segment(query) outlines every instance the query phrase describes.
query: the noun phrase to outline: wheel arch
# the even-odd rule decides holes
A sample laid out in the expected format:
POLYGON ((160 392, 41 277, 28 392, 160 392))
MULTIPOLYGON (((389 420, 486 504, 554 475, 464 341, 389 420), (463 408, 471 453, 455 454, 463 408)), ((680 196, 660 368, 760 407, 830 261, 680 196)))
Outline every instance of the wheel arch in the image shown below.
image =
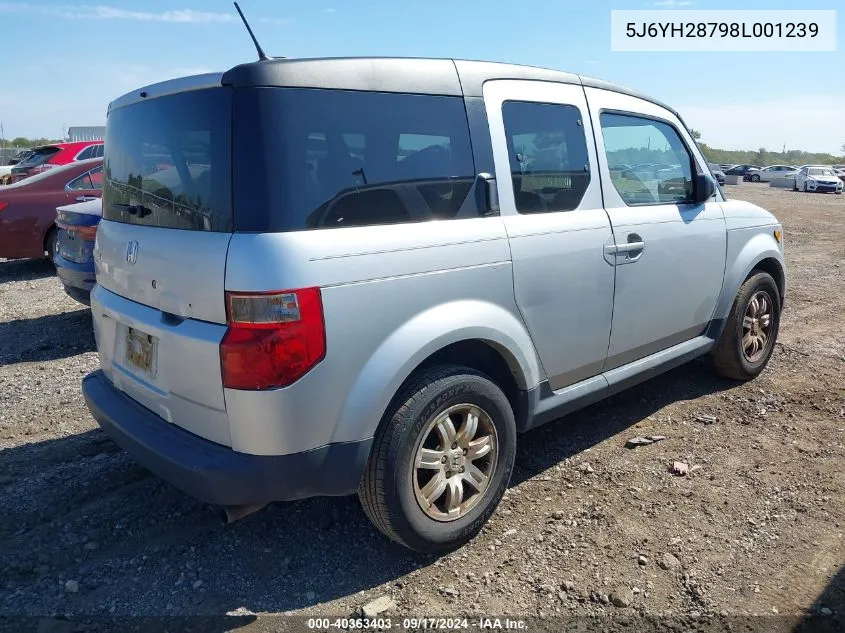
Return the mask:
POLYGON ((501 306, 477 300, 461 300, 440 305, 425 311, 404 324, 384 340, 361 370, 344 406, 332 441, 347 441, 352 438, 372 438, 386 414, 409 382, 422 370, 440 364, 454 364, 465 365, 488 375, 503 389, 518 416, 520 405, 520 394, 539 384, 543 374, 530 337, 521 320, 501 306))
POLYGON ((737 255, 729 261, 723 286, 708 333, 709 337, 715 340, 719 339, 738 292, 743 283, 758 270, 770 274, 774 279, 780 295, 781 308, 784 304, 787 287, 786 271, 782 253, 773 235, 775 227, 772 226, 756 233, 747 240, 737 255))

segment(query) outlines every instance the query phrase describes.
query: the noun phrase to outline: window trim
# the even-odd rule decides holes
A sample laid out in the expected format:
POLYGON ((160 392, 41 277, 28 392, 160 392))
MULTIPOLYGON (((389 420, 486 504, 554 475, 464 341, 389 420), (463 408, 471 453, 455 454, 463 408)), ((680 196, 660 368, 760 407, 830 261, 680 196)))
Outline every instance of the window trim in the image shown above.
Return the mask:
POLYGON ((88 159, 93 158, 97 158, 98 156, 93 155, 93 149, 90 149, 98 145, 102 145, 102 143, 92 143, 83 148, 75 155, 73 160, 76 161, 83 160, 79 158, 82 153, 86 151, 91 150, 92 152, 92 156, 89 156, 88 159))
MULTIPOLYGON (((521 212, 516 201, 516 192, 512 187, 511 192, 513 207, 517 216, 544 215, 558 213, 570 213, 579 211, 583 203, 593 179, 594 170, 590 162, 589 143, 584 122, 585 114, 579 106, 573 103, 552 102, 544 100, 536 100, 503 98, 499 104, 502 127, 504 133, 509 167, 508 176, 511 180, 514 175, 510 168, 511 163, 510 148, 508 141, 509 136, 504 114, 505 104, 512 103, 533 105, 554 106, 574 109, 578 114, 581 126, 587 163, 589 168, 587 172, 588 178, 578 204, 573 209, 565 210, 548 210, 540 212, 521 212)), ((590 117, 588 109, 585 117, 590 117)))
MULTIPOLYGON (((690 159, 691 174, 693 179, 693 189, 695 185, 695 180, 697 176, 702 174, 695 156, 686 140, 675 125, 667 119, 658 116, 627 110, 611 108, 599 108, 598 113, 598 126, 602 134, 602 148, 605 158, 605 162, 609 165, 607 158, 607 151, 604 141, 604 129, 601 124, 601 115, 607 113, 649 120, 665 124, 674 130, 684 147, 690 159)), ((628 207, 659 206, 697 206, 694 200, 675 202, 656 202, 630 203, 624 200, 612 180, 608 169, 607 176, 619 196, 620 200, 628 207)))
POLYGON ((94 182, 91 174, 99 169, 103 169, 103 165, 99 165, 83 173, 76 176, 66 183, 65 188, 64 186, 65 191, 97 191, 96 187, 93 187, 94 182), (89 176, 89 180, 92 185, 92 188, 88 189, 73 189, 69 186, 74 182, 86 176, 89 176))

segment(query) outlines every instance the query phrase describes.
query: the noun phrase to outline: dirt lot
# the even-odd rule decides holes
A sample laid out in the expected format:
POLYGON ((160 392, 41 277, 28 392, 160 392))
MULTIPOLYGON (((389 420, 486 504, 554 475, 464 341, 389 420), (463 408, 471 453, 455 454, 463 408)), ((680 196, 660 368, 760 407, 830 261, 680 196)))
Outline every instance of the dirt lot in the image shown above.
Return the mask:
POLYGON ((775 212, 784 224, 789 268, 789 291, 778 345, 768 370, 756 381, 741 386, 715 378, 701 360, 521 438, 513 484, 493 520, 471 544, 443 558, 416 555, 388 542, 368 524, 355 499, 318 499, 272 506, 231 526, 222 525, 219 510, 195 501, 141 469, 97 428, 80 397, 80 378, 98 365, 88 311, 65 296, 46 262, 0 262, 0 564, 0 615, 100 614, 171 615, 287 612, 344 616, 377 597, 388 596, 396 603, 386 615, 605 615, 613 627, 637 614, 730 617, 735 615, 820 613, 831 622, 845 617, 845 371, 845 196, 800 194, 752 184, 726 188, 729 196, 750 200, 775 212), (628 437, 662 434, 667 440, 634 450, 623 448, 628 437), (673 477, 667 467, 677 459, 695 468, 688 477, 673 477))

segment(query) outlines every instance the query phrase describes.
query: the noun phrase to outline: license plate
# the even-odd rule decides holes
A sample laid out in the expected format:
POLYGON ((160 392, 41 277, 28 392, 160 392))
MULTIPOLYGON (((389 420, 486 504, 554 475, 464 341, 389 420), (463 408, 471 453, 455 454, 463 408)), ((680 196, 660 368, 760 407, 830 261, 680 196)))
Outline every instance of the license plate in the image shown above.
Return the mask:
POLYGON ((138 370, 151 377, 155 374, 155 366, 157 346, 158 339, 135 328, 127 328, 126 337, 126 361, 131 368, 138 370))

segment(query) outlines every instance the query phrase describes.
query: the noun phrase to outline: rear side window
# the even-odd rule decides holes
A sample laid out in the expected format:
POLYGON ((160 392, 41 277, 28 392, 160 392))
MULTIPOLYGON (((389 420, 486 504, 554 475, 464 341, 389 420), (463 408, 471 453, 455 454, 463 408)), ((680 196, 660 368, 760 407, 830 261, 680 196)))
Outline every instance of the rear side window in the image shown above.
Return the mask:
POLYGON ((455 97, 313 89, 251 88, 235 92, 234 168, 236 229, 246 231, 284 231, 404 223, 479 216, 476 204, 468 194, 474 182, 474 168, 463 100, 455 97))
POLYGON ((96 145, 87 147, 77 154, 76 159, 80 161, 83 160, 93 158, 96 156, 95 151, 96 145))
POLYGON ((110 112, 107 123, 104 164, 103 219, 149 226, 194 230, 228 232, 233 228, 231 197, 231 90, 222 87, 185 92, 138 102, 110 112))
POLYGON ((509 154, 516 209, 520 213, 536 213, 573 210, 578 207, 590 181, 589 164, 586 142, 580 111, 575 106, 509 101, 502 104, 502 112, 509 154))
POLYGON ((103 179, 103 167, 99 167, 78 177, 70 182, 66 187, 68 190, 97 190, 102 189, 103 179))
POLYGON ((627 206, 690 203, 693 197, 692 157, 676 130, 669 124, 655 119, 612 113, 601 113, 600 119, 608 165, 623 163, 631 167, 627 169, 610 169, 610 178, 621 198, 627 206))

